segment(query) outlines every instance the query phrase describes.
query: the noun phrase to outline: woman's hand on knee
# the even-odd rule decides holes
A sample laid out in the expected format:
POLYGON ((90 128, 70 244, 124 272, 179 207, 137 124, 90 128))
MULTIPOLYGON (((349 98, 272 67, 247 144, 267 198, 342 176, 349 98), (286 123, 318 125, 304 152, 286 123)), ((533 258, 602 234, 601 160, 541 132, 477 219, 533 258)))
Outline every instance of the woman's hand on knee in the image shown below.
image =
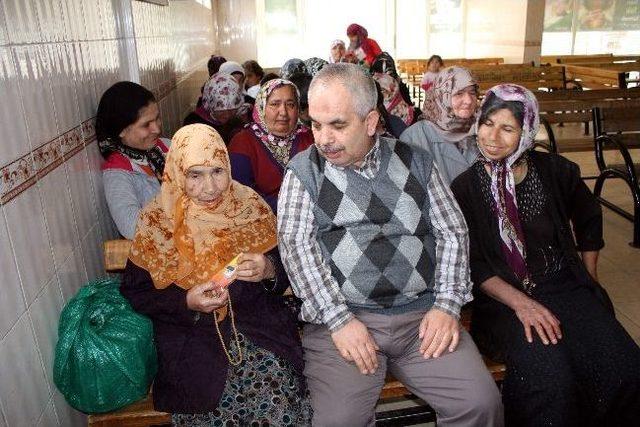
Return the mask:
POLYGON ((265 255, 258 253, 242 253, 238 259, 237 279, 252 282, 259 282, 265 279, 271 279, 275 277, 275 268, 270 260, 265 255))
POLYGON ((560 326, 560 321, 544 306, 531 298, 527 297, 515 308, 515 314, 523 325, 526 338, 529 343, 533 342, 533 333, 532 328, 537 333, 543 343, 547 346, 549 343, 556 344, 562 337, 560 326))
POLYGON ((188 290, 186 298, 188 308, 194 311, 206 313, 210 313, 219 308, 227 304, 229 295, 227 289, 218 287, 218 285, 212 282, 207 282, 196 286, 188 290))

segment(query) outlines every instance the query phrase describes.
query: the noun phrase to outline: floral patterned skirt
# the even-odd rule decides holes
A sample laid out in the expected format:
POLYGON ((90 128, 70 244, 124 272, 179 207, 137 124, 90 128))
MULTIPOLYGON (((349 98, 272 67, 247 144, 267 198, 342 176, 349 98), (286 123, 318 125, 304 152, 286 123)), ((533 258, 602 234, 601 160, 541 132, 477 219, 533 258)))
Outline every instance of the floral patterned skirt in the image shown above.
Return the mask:
MULTIPOLYGON (((172 414, 172 424, 177 427, 258 426, 311 426, 312 412, 307 392, 301 397, 303 384, 299 376, 289 362, 264 349, 257 347, 240 333, 239 340, 242 350, 243 362, 237 366, 229 365, 229 371, 225 387, 218 406, 214 411, 202 414, 172 414)), ((229 350, 234 358, 238 356, 238 348, 232 339, 229 350)))

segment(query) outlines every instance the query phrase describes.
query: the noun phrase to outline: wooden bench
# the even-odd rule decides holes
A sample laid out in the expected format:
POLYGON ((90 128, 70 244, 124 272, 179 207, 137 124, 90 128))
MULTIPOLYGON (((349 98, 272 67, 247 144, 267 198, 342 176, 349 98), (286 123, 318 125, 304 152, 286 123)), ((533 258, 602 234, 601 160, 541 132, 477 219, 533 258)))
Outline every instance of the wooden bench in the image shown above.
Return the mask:
POLYGON ((621 63, 584 64, 568 64, 563 66, 569 79, 580 83, 583 88, 599 89, 602 88, 626 88, 633 84, 638 84, 638 78, 631 78, 631 73, 636 72, 640 72, 640 62, 633 62, 631 63, 621 63))
POLYGON ((635 162, 629 150, 631 148, 640 148, 640 108, 625 108, 618 106, 610 108, 597 107, 593 109, 593 114, 596 160, 600 173, 596 180, 594 188, 594 193, 601 203, 615 212, 633 223, 633 239, 631 243, 633 247, 640 247, 640 186, 638 178, 640 171, 640 163, 635 162), (606 180, 613 178, 622 179, 628 186, 632 194, 634 209, 633 214, 625 210, 608 200, 602 197, 602 189, 606 180), (607 161, 605 154, 606 149, 613 149, 619 153, 623 163, 615 163, 607 161))
MULTIPOLYGON (((103 414, 93 414, 88 416, 88 427, 142 427, 171 425, 171 418, 170 414, 157 411, 153 409, 152 393, 145 398, 119 410, 103 414)), ((425 404, 410 408, 376 413, 376 426, 405 426, 417 423, 431 422, 436 421, 436 412, 429 406, 425 404)), ((105 268, 108 272, 115 273, 120 272, 125 268, 131 243, 128 239, 106 241, 103 246, 104 254, 105 268)), ((400 382, 388 374, 380 396, 380 401, 396 398, 417 398, 400 382)), ((484 358, 487 368, 497 383, 503 381, 507 369, 503 364, 484 358)), ((461 325, 468 330, 470 326, 470 314, 469 310, 463 310, 461 317, 461 325)))
POLYGON ((564 63, 570 63, 574 61, 579 62, 590 61, 598 59, 606 59, 614 57, 612 53, 606 53, 604 54, 580 55, 551 55, 541 56, 540 60, 540 64, 551 64, 549 65, 564 63))
POLYGON ((543 66, 537 67, 529 65, 522 65, 516 68, 497 66, 490 68, 471 69, 476 78, 481 93, 498 84, 505 83, 514 83, 527 88, 533 91, 546 90, 560 90, 566 88, 566 79, 563 67, 549 66, 543 66))
MULTIPOLYGON (((420 59, 400 59, 396 61, 398 72, 400 74, 414 75, 418 74, 423 75, 427 68, 428 60, 429 59, 424 58, 420 59)), ((468 67, 480 64, 493 64, 495 65, 504 63, 504 58, 499 58, 447 58, 443 59, 444 65, 445 67, 457 65, 459 66, 468 67)))
POLYGON ((572 90, 566 90, 550 92, 540 92, 536 93, 539 103, 541 123, 545 128, 551 146, 557 147, 557 152, 566 152, 589 151, 594 149, 594 143, 592 138, 565 138, 560 140, 556 139, 552 126, 553 124, 580 123, 585 123, 585 135, 588 135, 588 125, 592 118, 592 111, 593 107, 609 108, 613 107, 640 108, 640 89, 605 89, 588 91, 572 90))
POLYGON ((623 55, 625 56, 606 54, 604 55, 583 55, 563 57, 558 58, 557 63, 560 64, 577 64, 575 65, 588 64, 590 65, 597 64, 620 63, 625 62, 632 62, 640 60, 640 55, 623 55))

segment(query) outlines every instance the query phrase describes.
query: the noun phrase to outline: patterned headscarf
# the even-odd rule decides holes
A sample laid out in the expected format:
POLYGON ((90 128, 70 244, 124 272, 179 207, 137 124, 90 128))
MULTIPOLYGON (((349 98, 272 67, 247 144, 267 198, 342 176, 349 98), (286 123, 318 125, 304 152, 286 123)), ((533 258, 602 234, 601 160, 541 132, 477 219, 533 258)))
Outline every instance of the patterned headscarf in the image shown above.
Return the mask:
POLYGON ((299 73, 310 74, 306 67, 305 63, 301 59, 293 58, 286 61, 281 68, 280 73, 281 79, 287 80, 294 74, 299 73))
POLYGON ((307 131, 308 128, 298 123, 292 132, 288 135, 283 137, 275 135, 269 132, 265 119, 265 111, 268 99, 273 91, 285 85, 291 86, 294 90, 296 101, 299 107, 299 100, 300 96, 295 84, 287 80, 281 79, 274 79, 263 84, 256 98, 255 105, 253 112, 253 123, 248 126, 255 135, 273 155, 280 165, 285 168, 289 160, 291 146, 299 134, 307 131))
POLYGON ((220 74, 226 74, 231 75, 234 73, 240 73, 244 76, 245 75, 245 71, 243 67, 238 63, 234 61, 227 61, 222 64, 221 65, 218 72, 220 74))
POLYGON ((361 45, 363 40, 368 38, 368 32, 365 28, 358 24, 352 22, 347 28, 347 35, 352 36, 357 35, 357 42, 350 42, 350 46, 349 46, 348 50, 352 51, 356 49, 361 45))
POLYGON ((374 73, 372 78, 379 83, 383 97, 384 107, 389 113, 398 117, 408 126, 413 123, 414 115, 414 108, 405 102, 400 91, 398 81, 388 74, 382 73, 374 73))
POLYGON ((211 117, 215 111, 231 110, 239 108, 243 103, 243 97, 241 93, 240 87, 236 81, 231 75, 220 73, 216 73, 208 80, 204 87, 202 95, 203 107, 211 117))
POLYGON ((160 192, 141 212, 129 257, 135 264, 150 272, 155 288, 162 289, 173 283, 185 289, 208 281, 240 252, 265 252, 276 246, 276 220, 270 208, 255 191, 231 179, 229 158, 224 142, 213 128, 202 124, 184 126, 174 135, 167 159, 164 177, 160 192), (186 195, 185 188, 187 170, 193 166, 221 167, 229 176, 229 185, 218 198, 215 205, 205 207, 197 204, 186 195))
POLYGON ((467 137, 472 129, 473 124, 475 123, 477 114, 467 119, 462 119, 455 116, 452 106, 451 100, 453 95, 463 89, 469 86, 476 86, 477 90, 477 83, 470 71, 465 68, 454 66, 441 70, 435 80, 433 87, 427 92, 423 110, 424 117, 435 125, 435 129, 440 135, 444 142, 458 142, 467 137))
POLYGON ((333 40, 330 45, 329 58, 329 63, 334 63, 333 55, 332 54, 332 50, 336 47, 340 45, 342 45, 344 49, 345 48, 345 44, 343 40, 338 39, 334 40, 333 40))
POLYGON ((506 158, 499 160, 491 160, 482 151, 482 147, 478 144, 480 152, 484 158, 484 162, 490 166, 491 184, 491 193, 494 200, 500 236, 502 241, 502 249, 508 264, 521 282, 525 291, 529 292, 534 285, 530 279, 526 264, 526 256, 524 235, 519 218, 516 197, 513 168, 517 161, 533 146, 535 137, 539 128, 538 102, 532 92, 521 86, 513 84, 503 84, 492 87, 486 94, 482 106, 494 96, 505 101, 514 101, 522 103, 524 109, 523 126, 518 148, 506 158))
POLYGON ((312 77, 316 75, 324 66, 328 64, 328 62, 323 59, 317 57, 313 57, 304 61, 305 66, 308 72, 312 77))
POLYGON ((397 79, 399 78, 395 64, 394 60, 388 52, 383 52, 377 56, 373 63, 371 64, 370 71, 372 73, 385 73, 397 79))

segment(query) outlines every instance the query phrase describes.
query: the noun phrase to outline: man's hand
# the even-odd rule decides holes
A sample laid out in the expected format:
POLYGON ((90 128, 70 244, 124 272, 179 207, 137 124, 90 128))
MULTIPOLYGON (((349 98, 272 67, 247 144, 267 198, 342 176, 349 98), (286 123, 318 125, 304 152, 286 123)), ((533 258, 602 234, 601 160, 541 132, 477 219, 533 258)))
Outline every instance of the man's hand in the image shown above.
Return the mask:
POLYGON ((422 341, 419 351, 425 359, 432 357, 439 357, 446 350, 453 352, 457 346, 459 341, 459 323, 457 319, 445 312, 436 308, 432 308, 424 316, 419 328, 419 337, 422 341))
POLYGON ((363 323, 354 318, 344 326, 331 334, 334 343, 341 356, 346 360, 355 363, 362 374, 374 374, 378 367, 377 355, 376 352, 379 348, 363 323))

